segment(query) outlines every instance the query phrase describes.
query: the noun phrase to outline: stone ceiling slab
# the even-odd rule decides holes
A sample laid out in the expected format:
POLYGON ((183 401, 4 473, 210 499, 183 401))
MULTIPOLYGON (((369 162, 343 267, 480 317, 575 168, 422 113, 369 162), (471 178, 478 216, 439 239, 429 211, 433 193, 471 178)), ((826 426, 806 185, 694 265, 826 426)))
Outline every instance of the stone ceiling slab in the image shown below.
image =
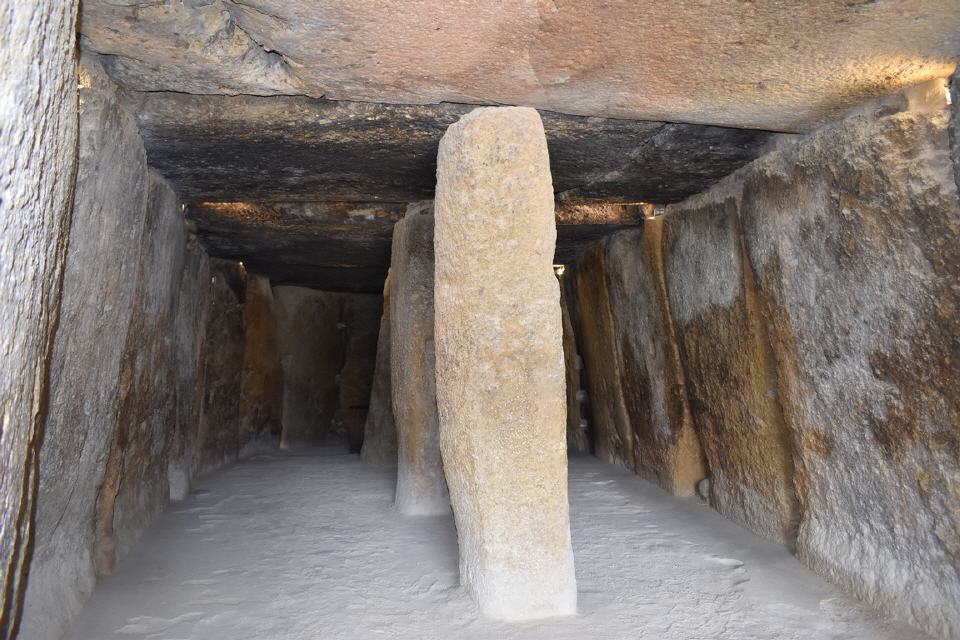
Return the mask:
MULTIPOLYGON (((437 147, 445 129, 475 106, 458 104, 400 105, 321 100, 298 97, 204 96, 160 93, 133 96, 151 165, 174 183, 183 201, 412 201, 431 198, 434 191, 437 147)), ((554 185, 558 198, 572 201, 675 202, 703 190, 758 155, 773 134, 758 131, 696 125, 573 116, 542 112, 551 157, 554 185)))
POLYGON ((106 55, 111 75, 131 89, 208 94, 293 95, 388 103, 433 104, 444 102, 523 105, 570 114, 720 125, 801 132, 833 119, 847 109, 910 84, 950 75, 960 52, 960 0, 528 0, 520 2, 425 0, 138 0, 84 0, 81 21, 83 48, 106 55))
MULTIPOLYGON (((407 205, 400 203, 255 203, 231 202, 198 204, 187 207, 187 217, 204 247, 212 256, 242 261, 248 271, 269 277, 275 284, 290 284, 332 291, 367 293, 380 293, 389 267, 393 226, 404 214, 407 205)), ((558 233, 555 263, 569 264, 589 245, 618 230, 642 224, 645 209, 639 206, 606 204, 602 205, 559 205, 557 211, 558 233)))

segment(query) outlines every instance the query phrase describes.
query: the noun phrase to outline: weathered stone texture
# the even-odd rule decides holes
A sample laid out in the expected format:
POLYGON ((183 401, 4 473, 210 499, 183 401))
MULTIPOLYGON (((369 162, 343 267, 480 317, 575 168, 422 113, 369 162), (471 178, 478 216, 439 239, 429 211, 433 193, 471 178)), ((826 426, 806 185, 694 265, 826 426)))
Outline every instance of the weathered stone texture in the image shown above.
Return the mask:
POLYGON ((949 131, 951 146, 951 154, 953 159, 955 180, 959 191, 960 189, 960 69, 958 69, 951 78, 948 87, 950 94, 953 107, 950 120, 949 131))
POLYGON ((382 311, 377 342, 375 368, 369 402, 369 408, 364 428, 364 435, 361 456, 367 462, 384 465, 397 465, 397 439, 396 426, 393 415, 391 376, 390 286, 390 276, 388 275, 384 286, 382 311))
POLYGON ((341 298, 336 294, 297 287, 281 286, 273 288, 277 315, 277 333, 284 379, 282 419, 282 442, 285 447, 341 443, 346 441, 345 433, 337 430, 334 422, 338 401, 337 376, 345 362, 345 337, 338 326, 341 310, 341 298))
POLYGON ((955 63, 960 13, 956 0, 899 0, 895 2, 796 0, 777 2, 719 3, 706 0, 582 0, 576 3, 522 2, 503 5, 425 0, 412 9, 402 1, 308 0, 207 1, 163 4, 108 0, 86 0, 81 26, 87 47, 109 56, 114 75, 136 88, 202 94, 304 95, 371 102, 517 104, 591 116, 724 124, 774 130, 799 130, 827 122, 867 99, 922 80, 949 75, 955 63))
POLYGON ((441 458, 439 424, 437 409, 434 334, 434 222, 432 202, 410 204, 405 217, 394 227, 391 272, 391 353, 390 357, 392 402, 398 445, 398 474, 396 492, 396 507, 404 515, 431 515, 449 513, 450 503, 441 458))
POLYGON ((60 294, 58 286, 63 266, 72 193, 77 139, 76 68, 73 52, 77 2, 72 0, 56 3, 28 0, 6 4, 0 14, 0 66, 5 72, 0 88, 0 289, 0 345, 0 497, 0 637, 14 636, 20 619, 32 530, 31 516, 38 477, 38 459, 47 405, 47 371, 60 294))
POLYGON ((779 405, 776 370, 747 270, 743 265, 740 232, 734 206, 721 199, 715 203, 688 207, 664 221, 664 263, 666 284, 687 384, 690 408, 710 469, 710 503, 725 516, 761 535, 789 545, 794 541, 798 514, 790 436, 779 405))
POLYGON ((582 361, 577 347, 575 331, 569 307, 570 303, 570 296, 562 276, 558 276, 560 280, 560 296, 562 317, 563 343, 567 407, 567 451, 590 452, 590 444, 586 419, 582 415, 586 393, 581 389, 582 361))
MULTIPOLYGON (((668 218, 676 271, 684 260, 698 266, 670 284, 671 296, 687 302, 674 307, 690 333, 698 327, 736 326, 738 309, 749 309, 761 322, 771 345, 786 425, 791 432, 801 510, 796 552, 803 562, 856 594, 939 637, 960 636, 960 441, 956 425, 960 424, 960 353, 957 349, 960 266, 960 205, 950 157, 947 108, 931 111, 912 111, 876 118, 868 114, 852 116, 760 160, 692 202, 676 207, 668 218), (720 242, 740 218, 746 259, 742 275, 725 266, 738 251, 735 240, 720 242), (755 302, 743 290, 755 290, 755 302)), ((737 342, 730 342, 726 354, 717 354, 697 335, 697 348, 727 369, 737 342)), ((743 382, 728 376, 724 390, 728 395, 743 382)))
POLYGON ((705 461, 688 406, 685 383, 664 286, 661 244, 661 219, 651 219, 639 230, 618 232, 586 254, 573 270, 571 296, 577 303, 577 330, 587 338, 582 342, 588 383, 593 441, 599 456, 624 465, 676 495, 692 495, 697 482, 706 475, 705 461))
POLYGON ((283 376, 277 339, 277 329, 273 306, 273 296, 270 281, 260 276, 247 274, 243 310, 244 326, 244 345, 239 406, 239 444, 241 452, 246 447, 269 446, 279 446, 282 422, 283 376))
POLYGON ((117 559, 125 553, 168 499, 168 440, 171 428, 176 422, 176 360, 175 337, 179 288, 183 266, 186 231, 176 195, 163 178, 151 173, 148 178, 147 199, 142 221, 142 239, 136 253, 137 274, 132 313, 120 362, 117 402, 116 427, 108 436, 111 443, 96 504, 94 560, 98 573, 111 573, 117 559))
POLYGON ((96 581, 92 558, 94 505, 116 421, 116 403, 120 362, 133 306, 147 192, 146 158, 134 118, 119 106, 115 86, 96 65, 85 61, 81 69, 82 78, 77 178, 58 329, 50 362, 50 408, 44 430, 44 443, 40 452, 38 497, 34 525, 34 547, 22 632, 28 638, 59 638, 71 616, 77 613, 96 581))
POLYGON ((360 453, 363 441, 365 424, 369 407, 376 363, 380 317, 382 313, 383 299, 380 295, 348 295, 343 297, 341 316, 340 320, 345 336, 344 364, 338 376, 339 391, 336 417, 337 427, 345 432, 349 449, 353 453, 360 453))
POLYGON ((523 619, 575 613, 576 589, 569 529, 563 355, 559 287, 551 265, 556 239, 553 196, 545 138, 539 116, 529 108, 490 108, 473 111, 448 129, 439 147, 435 239, 436 276, 435 309, 437 402, 440 416, 441 449, 458 531, 461 580, 486 614, 502 619, 523 619))
POLYGON ((209 267, 210 275, 204 332, 202 389, 203 393, 194 460, 194 476, 218 467, 237 458, 240 450, 239 403, 244 352, 244 323, 243 305, 246 283, 243 268, 236 262, 211 258, 209 267))

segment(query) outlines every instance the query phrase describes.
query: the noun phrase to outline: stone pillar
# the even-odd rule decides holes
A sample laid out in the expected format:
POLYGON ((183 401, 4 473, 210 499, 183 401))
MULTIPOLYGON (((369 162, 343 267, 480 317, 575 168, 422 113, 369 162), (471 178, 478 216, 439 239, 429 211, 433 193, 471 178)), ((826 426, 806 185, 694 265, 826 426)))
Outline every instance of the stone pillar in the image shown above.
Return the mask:
POLYGON ((364 428, 364 436, 360 457, 367 462, 383 465, 397 465, 397 441, 396 428, 393 415, 390 362, 390 277, 388 273, 383 292, 383 309, 380 322, 374 375, 369 402, 369 409, 364 428))
POLYGON ((553 192, 543 125, 535 109, 509 107, 476 109, 448 129, 439 147, 435 242, 436 260, 435 318, 438 402, 443 459, 459 536, 461 580, 485 614, 505 620, 521 620, 575 613, 576 589, 569 529, 565 427, 565 380, 559 288, 552 267, 556 238, 553 192))
POLYGON ((434 336, 434 258, 433 243, 434 219, 430 203, 414 203, 408 207, 406 215, 394 228, 392 251, 390 308, 391 390, 398 445, 398 478, 396 492, 396 506, 404 515, 440 515, 449 513, 450 505, 440 451, 435 379, 434 336))

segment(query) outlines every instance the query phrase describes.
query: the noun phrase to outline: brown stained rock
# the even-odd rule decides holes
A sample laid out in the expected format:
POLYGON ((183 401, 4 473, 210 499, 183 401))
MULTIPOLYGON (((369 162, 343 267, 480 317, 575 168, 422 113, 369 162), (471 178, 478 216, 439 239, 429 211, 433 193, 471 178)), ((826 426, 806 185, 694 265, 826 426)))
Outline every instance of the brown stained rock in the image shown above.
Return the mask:
POLYGON ((283 377, 282 446, 290 448, 307 445, 336 444, 346 442, 346 433, 336 428, 335 421, 339 395, 336 377, 344 366, 346 337, 339 327, 342 304, 341 295, 297 287, 280 286, 274 288, 278 343, 280 349, 283 377))
POLYGON ((177 370, 176 375, 177 419, 170 437, 168 474, 170 482, 170 500, 181 500, 187 497, 192 482, 199 472, 200 458, 197 452, 200 434, 201 414, 205 400, 204 388, 206 361, 207 322, 209 307, 211 275, 209 258, 197 241, 196 236, 187 236, 176 321, 177 370))
POLYGON ((585 421, 582 425, 580 420, 586 420, 582 415, 584 400, 581 385, 582 362, 577 347, 575 331, 569 308, 569 296, 562 275, 558 275, 560 282, 560 296, 562 319, 564 362, 566 377, 567 423, 567 445, 568 451, 582 452, 590 452, 590 444, 585 421))
POLYGON ((524 108, 492 108, 473 111, 448 129, 440 145, 438 160, 435 243, 436 256, 435 307, 437 391, 443 459, 458 531, 461 581, 486 615, 511 620, 570 614, 576 611, 576 588, 570 538, 567 492, 566 411, 559 288, 552 266, 556 237, 553 196, 546 141, 538 113, 524 108))
POLYGON ((583 365, 588 404, 590 439, 593 451, 601 459, 635 469, 633 437, 625 402, 624 379, 621 360, 613 356, 617 351, 617 341, 608 285, 607 253, 603 243, 598 243, 585 252, 570 270, 566 278, 571 305, 571 317, 576 330, 576 338, 583 365))
POLYGON ((344 429, 350 452, 360 453, 364 435, 364 428, 369 408, 377 358, 377 346, 380 318, 383 308, 383 298, 379 295, 344 295, 340 320, 346 337, 344 363, 339 375, 339 392, 336 419, 339 428, 344 429))
POLYGON ((241 378, 241 392, 239 400, 239 445, 241 452, 246 447, 266 446, 271 447, 279 445, 282 422, 283 376, 277 339, 277 329, 273 306, 273 296, 270 281, 263 277, 247 274, 243 311, 244 337, 243 366, 241 378))
POLYGON ((404 515, 432 515, 449 513, 450 503, 441 456, 436 392, 434 342, 434 220, 432 202, 410 204, 405 217, 394 227, 391 270, 390 354, 392 403, 398 446, 398 471, 396 493, 396 507, 404 515))
POLYGON ((664 219, 663 242, 665 279, 687 384, 690 408, 710 468, 710 504, 727 517, 765 537, 791 546, 795 539, 799 510, 793 483, 794 473, 792 443, 778 398, 777 372, 755 297, 748 265, 743 264, 739 225, 733 203, 722 199, 699 206, 688 206, 664 219))
POLYGON ((940 95, 940 109, 906 112, 877 119, 860 114, 823 129, 792 147, 762 159, 729 182, 726 192, 741 216, 747 255, 756 275, 758 303, 776 358, 787 425, 794 434, 798 494, 803 506, 796 551, 802 562, 855 594, 938 637, 960 637, 960 342, 960 203, 950 158, 949 115, 940 95))
POLYGON ((781 2, 719 3, 708 0, 584 0, 579 2, 453 3, 446 0, 425 0, 413 8, 399 0, 276 0, 157 3, 87 0, 81 22, 84 47, 110 56, 112 74, 136 89, 204 94, 303 95, 370 102, 518 104, 580 115, 720 124, 775 130, 803 130, 828 121, 868 99, 926 79, 951 74, 955 61, 960 14, 956 0, 900 0, 896 2, 789 0, 781 2))
POLYGON ((0 13, 0 64, 5 78, 0 83, 0 107, 3 123, 0 127, 0 218, 3 230, 0 242, 0 333, 3 337, 0 364, 0 491, 3 507, 0 511, 0 637, 7 639, 17 635, 27 581, 40 452, 48 406, 49 367, 57 319, 61 279, 66 252, 77 149, 77 69, 74 55, 77 1, 53 3, 25 0, 5 5, 0 13))
POLYGON ((101 574, 111 573, 117 560, 124 555, 157 513, 166 505, 169 496, 168 467, 168 439, 176 418, 176 317, 186 241, 186 231, 176 195, 163 179, 151 172, 149 179, 141 243, 136 252, 137 273, 133 307, 119 368, 116 425, 111 434, 102 434, 110 444, 103 480, 97 495, 93 553, 97 571, 101 574))
MULTIPOLYGON (((91 523, 103 462, 116 422, 117 375, 133 301, 146 195, 146 159, 133 116, 120 109, 113 84, 99 68, 85 60, 81 71, 85 81, 79 92, 82 100, 77 173, 69 242, 64 269, 59 325, 49 364, 49 405, 39 457, 39 479, 33 527, 33 554, 22 622, 23 637, 52 638, 61 636, 70 617, 77 613, 94 585, 94 570, 89 551, 93 543, 91 523), (96 357, 91 357, 90 344, 97 344, 96 357)), ((6 485, 6 471, 13 471, 16 458, 3 449, 2 494, 12 507, 19 492, 6 485)), ((3 65, 20 66, 10 61, 7 47, 0 47, 3 65)), ((69 90, 75 90, 75 80, 64 62, 59 61, 69 78, 69 90)), ((21 244, 16 253, 25 265, 26 246, 21 244)), ((16 531, 5 519, 0 527, 5 533, 16 531)), ((5 137, 3 159, 18 157, 7 149, 5 137)), ((17 201, 7 196, 5 181, 1 203, 17 201)), ((54 19, 50 27, 68 29, 69 20, 58 25, 54 19)), ((8 417, 5 413, 4 447, 8 441, 8 417)), ((69 39, 66 33, 61 36, 65 56, 69 39)), ((4 363, 14 363, 14 353, 5 354, 4 363)), ((2 216, 12 224, 15 218, 4 209, 2 216)), ((57 216, 51 211, 43 214, 53 220, 57 216)), ((29 3, 16 6, 26 13, 29 3)), ((63 195, 50 191, 51 199, 63 195)), ((8 567, 5 555, 0 566, 8 567)), ((71 122, 69 135, 76 135, 71 122)))
POLYGON ((239 407, 244 351, 244 320, 243 305, 245 289, 245 273, 239 263, 211 258, 204 332, 202 379, 203 398, 194 457, 195 475, 214 469, 237 458, 240 448, 239 407))
POLYGON ((660 218, 647 220, 642 230, 618 232, 596 247, 575 270, 576 298, 583 298, 578 315, 578 329, 591 339, 584 340, 584 349, 589 350, 586 376, 589 382, 594 444, 598 454, 626 466, 676 495, 693 495, 696 483, 706 475, 705 460, 687 403, 685 382, 663 281, 661 242, 662 222, 660 218), (616 431, 603 421, 613 420, 616 431))
POLYGON ((365 424, 361 457, 367 462, 383 465, 397 465, 397 440, 396 425, 393 417, 390 356, 391 352, 390 309, 390 278, 389 273, 383 289, 383 302, 376 349, 376 360, 367 416, 365 424))

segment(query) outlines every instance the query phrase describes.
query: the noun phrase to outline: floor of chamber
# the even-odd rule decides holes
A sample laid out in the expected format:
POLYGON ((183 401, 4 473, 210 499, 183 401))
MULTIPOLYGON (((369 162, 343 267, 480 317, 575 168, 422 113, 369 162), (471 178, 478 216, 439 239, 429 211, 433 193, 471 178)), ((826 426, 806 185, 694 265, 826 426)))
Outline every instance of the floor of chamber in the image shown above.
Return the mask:
POLYGON ((579 597, 579 615, 526 624, 505 624, 483 618, 458 584, 456 533, 452 517, 404 518, 393 510, 394 471, 362 463, 357 456, 326 450, 298 454, 280 453, 252 457, 204 478, 191 496, 160 515, 114 574, 100 583, 67 638, 71 640, 143 639, 166 640, 319 640, 355 638, 464 639, 731 639, 909 639, 926 637, 888 620, 805 570, 784 548, 757 538, 721 516, 696 499, 677 499, 626 471, 590 457, 573 457, 570 466, 572 529, 579 597))

